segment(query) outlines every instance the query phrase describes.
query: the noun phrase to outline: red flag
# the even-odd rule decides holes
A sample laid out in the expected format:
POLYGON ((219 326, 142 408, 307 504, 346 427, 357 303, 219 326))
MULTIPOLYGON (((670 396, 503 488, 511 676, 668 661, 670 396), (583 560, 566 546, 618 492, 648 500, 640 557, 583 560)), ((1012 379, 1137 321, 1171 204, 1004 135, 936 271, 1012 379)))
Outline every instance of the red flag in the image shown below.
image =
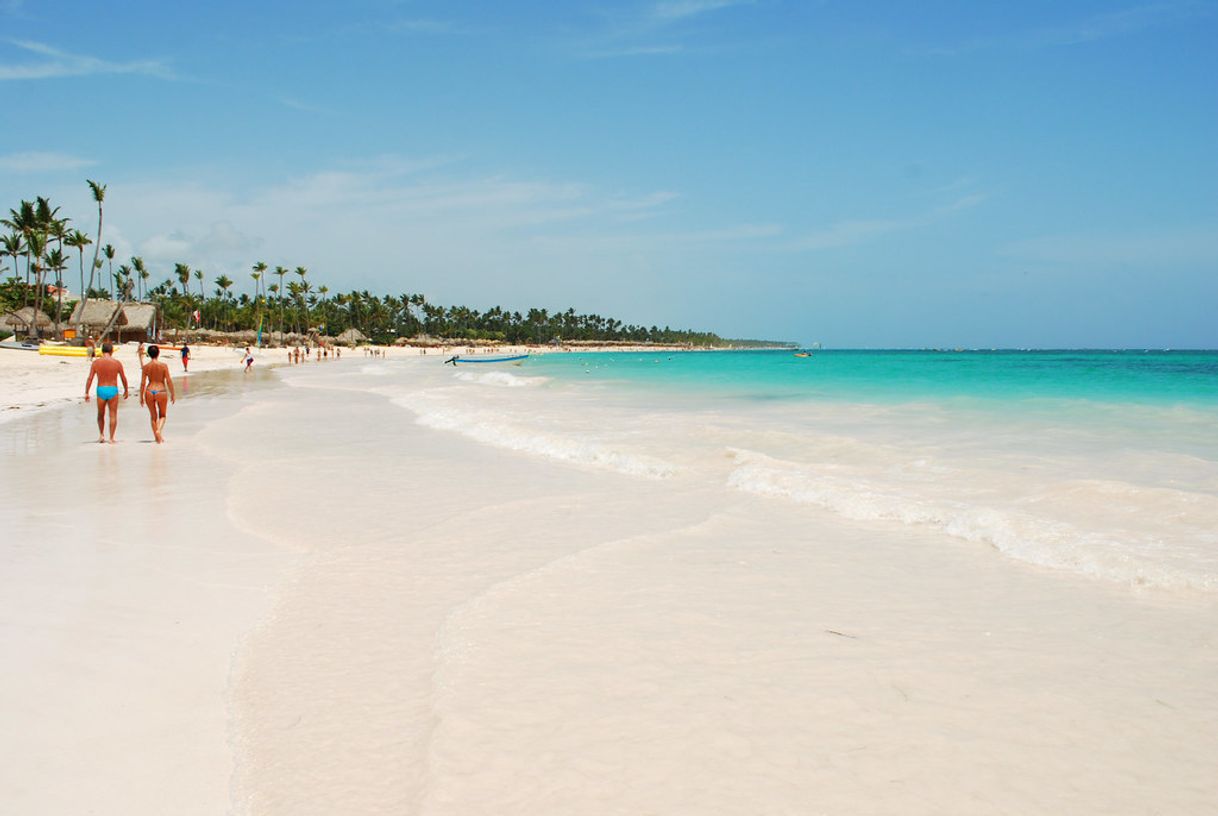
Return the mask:
POLYGON ((201 322, 201 315, 200 311, 196 309, 192 314, 193 318, 198 322, 201 322))

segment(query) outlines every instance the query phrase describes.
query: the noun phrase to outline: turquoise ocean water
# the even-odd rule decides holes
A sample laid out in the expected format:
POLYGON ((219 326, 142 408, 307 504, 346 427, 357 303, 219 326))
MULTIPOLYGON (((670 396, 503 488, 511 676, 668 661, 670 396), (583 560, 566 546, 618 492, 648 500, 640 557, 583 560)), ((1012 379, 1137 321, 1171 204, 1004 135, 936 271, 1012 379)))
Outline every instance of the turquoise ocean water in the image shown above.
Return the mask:
POLYGON ((661 389, 695 391, 707 397, 895 402, 931 400, 1019 401, 1049 399, 1156 405, 1178 404, 1203 408, 1218 407, 1218 351, 1095 350, 1091 351, 886 351, 820 350, 803 359, 789 351, 715 352, 687 354, 641 353, 603 354, 554 354, 531 358, 528 370, 566 378, 574 371, 595 373, 597 378, 661 389))
POLYGON ((869 524, 918 526, 995 550, 1005 557, 1051 570, 1167 590, 1218 592, 1218 351, 816 351, 804 359, 788 351, 665 353, 556 353, 533 356, 522 365, 470 365, 455 369, 427 361, 423 379, 407 367, 389 393, 421 423, 523 455, 697 490, 723 487, 803 507, 810 521, 823 512, 869 524))

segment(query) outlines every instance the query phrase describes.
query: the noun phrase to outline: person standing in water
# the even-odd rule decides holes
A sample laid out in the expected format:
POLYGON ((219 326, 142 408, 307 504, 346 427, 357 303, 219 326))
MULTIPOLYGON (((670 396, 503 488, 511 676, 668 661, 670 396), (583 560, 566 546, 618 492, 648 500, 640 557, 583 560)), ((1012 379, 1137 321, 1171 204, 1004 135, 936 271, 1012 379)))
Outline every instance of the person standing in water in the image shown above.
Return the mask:
POLYGON ((190 358, 190 351, 189 346, 185 343, 183 343, 180 353, 184 371, 188 371, 188 365, 190 358))
POLYGON ((114 443, 117 423, 118 399, 118 380, 122 379, 124 400, 129 396, 128 382, 121 362, 113 358, 113 345, 105 341, 102 345, 102 356, 92 362, 85 387, 85 401, 89 402, 90 396, 89 392, 95 376, 98 380, 97 393, 97 421, 99 433, 98 443, 105 443, 105 420, 107 408, 109 408, 109 442, 114 443))
POLYGON ((243 358, 244 368, 244 373, 249 373, 254 362, 254 357, 249 346, 246 346, 244 352, 243 358))
POLYGON ((158 360, 160 350, 158 346, 152 344, 148 349, 149 362, 143 367, 140 386, 140 404, 148 406, 151 426, 155 441, 159 444, 164 442, 162 431, 166 420, 168 403, 176 401, 176 395, 168 365, 158 360))

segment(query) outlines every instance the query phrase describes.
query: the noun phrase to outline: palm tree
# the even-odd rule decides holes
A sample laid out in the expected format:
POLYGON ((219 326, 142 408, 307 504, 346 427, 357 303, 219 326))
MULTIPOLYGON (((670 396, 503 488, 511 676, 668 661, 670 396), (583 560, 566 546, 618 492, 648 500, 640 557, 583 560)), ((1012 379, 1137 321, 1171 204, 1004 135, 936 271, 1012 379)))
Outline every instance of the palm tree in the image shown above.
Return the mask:
POLYGON ((191 270, 188 265, 180 263, 175 263, 175 273, 181 286, 184 300, 189 297, 189 292, 187 287, 191 274, 191 270))
MULTIPOLYGON (((33 202, 23 200, 18 209, 10 209, 10 218, 0 219, 0 223, 12 229, 19 234, 24 242, 24 252, 26 259, 26 282, 23 291, 23 306, 28 305, 28 300, 30 289, 30 279, 33 266, 31 255, 30 239, 32 234, 37 230, 38 220, 33 202)), ((13 271, 16 275, 16 264, 13 271)))
POLYGON ((127 265, 120 265, 119 271, 116 278, 118 284, 118 288, 123 294, 123 300, 126 301, 129 288, 132 281, 132 274, 133 270, 131 266, 127 265))
MULTIPOLYGON (((35 281, 35 317, 41 310, 42 297, 44 292, 42 276, 42 257, 46 251, 47 235, 43 232, 35 230, 29 233, 26 238, 27 252, 27 257, 32 258, 33 270, 35 281)), ((33 322, 35 334, 37 334, 37 321, 36 316, 33 322)))
POLYGON ((87 287, 82 285, 81 305, 78 313, 80 317, 75 327, 79 335, 81 328, 81 322, 89 298, 88 293, 93 285, 94 274, 100 266, 99 254, 103 223, 103 204, 107 185, 100 184, 91 180, 86 180, 94 200, 98 206, 98 228, 94 246, 94 255, 87 287))
POLYGON ((285 267, 281 266, 276 266, 274 273, 278 276, 280 280, 278 288, 278 295, 280 318, 280 324, 281 346, 284 342, 284 323, 283 300, 283 294, 284 290, 283 279, 289 270, 285 267))
MULTIPOLYGON (((147 279, 148 275, 143 259, 134 255, 131 259, 131 266, 139 277, 137 283, 147 279)), ((138 301, 141 297, 139 289, 137 287, 137 299, 138 301)))
POLYGON ((76 248, 78 252, 81 288, 80 290, 82 297, 84 293, 83 252, 85 247, 93 242, 86 234, 79 230, 74 230, 65 237, 64 244, 71 248, 76 248))
POLYGON ((252 276, 255 281, 255 299, 257 299, 259 292, 259 285, 264 286, 263 278, 268 268, 267 264, 261 261, 254 264, 252 268, 253 271, 252 276))
POLYGON ((115 248, 111 244, 107 244, 101 249, 107 260, 108 268, 108 275, 110 279, 110 295, 111 299, 115 299, 115 283, 113 269, 113 262, 116 252, 115 248))
POLYGON ((199 282, 201 302, 205 300, 204 284, 205 280, 205 276, 203 270, 195 270, 194 275, 195 279, 199 282))
MULTIPOLYGON (((302 266, 298 266, 292 271, 300 277, 300 283, 303 288, 308 270, 302 266)), ((308 328, 307 323, 307 308, 306 311, 306 324, 304 328, 306 332, 308 328)), ((299 289, 298 294, 299 296, 299 289)))
POLYGON ((14 232, 0 237, 0 254, 5 254, 11 256, 13 260, 13 269, 14 279, 18 274, 18 270, 17 259, 25 253, 24 238, 20 232, 14 232))
POLYGON ((226 310, 226 306, 228 298, 228 290, 234 284, 233 280, 222 274, 216 279, 217 293, 220 302, 218 311, 223 315, 226 310))
POLYGON ((63 301, 63 290, 62 271, 67 268, 67 261, 60 248, 58 247, 46 253, 44 260, 47 269, 56 274, 57 299, 54 325, 56 337, 59 332, 63 301))

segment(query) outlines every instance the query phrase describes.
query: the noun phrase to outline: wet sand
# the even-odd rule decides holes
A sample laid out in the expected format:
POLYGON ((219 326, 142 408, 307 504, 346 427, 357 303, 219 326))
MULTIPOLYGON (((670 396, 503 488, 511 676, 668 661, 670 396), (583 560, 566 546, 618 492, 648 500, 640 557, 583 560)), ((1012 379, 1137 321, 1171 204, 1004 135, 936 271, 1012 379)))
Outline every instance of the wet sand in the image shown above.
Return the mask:
POLYGON ((1213 600, 1193 595, 1145 594, 1029 566, 933 533, 853 521, 687 478, 650 479, 547 460, 418 425, 383 386, 397 376, 408 390, 447 385, 454 375, 422 361, 387 376, 373 364, 312 367, 244 379, 238 374, 203 385, 170 414, 166 446, 145 445, 146 422, 125 412, 116 447, 92 445, 90 418, 74 407, 6 425, 0 435, 13 477, 5 504, 0 629, 8 670, 0 681, 0 718, 13 725, 0 740, 0 788, 5 810, 17 813, 161 813, 303 814, 983 813, 1206 813, 1218 799, 1218 701, 1213 600))

